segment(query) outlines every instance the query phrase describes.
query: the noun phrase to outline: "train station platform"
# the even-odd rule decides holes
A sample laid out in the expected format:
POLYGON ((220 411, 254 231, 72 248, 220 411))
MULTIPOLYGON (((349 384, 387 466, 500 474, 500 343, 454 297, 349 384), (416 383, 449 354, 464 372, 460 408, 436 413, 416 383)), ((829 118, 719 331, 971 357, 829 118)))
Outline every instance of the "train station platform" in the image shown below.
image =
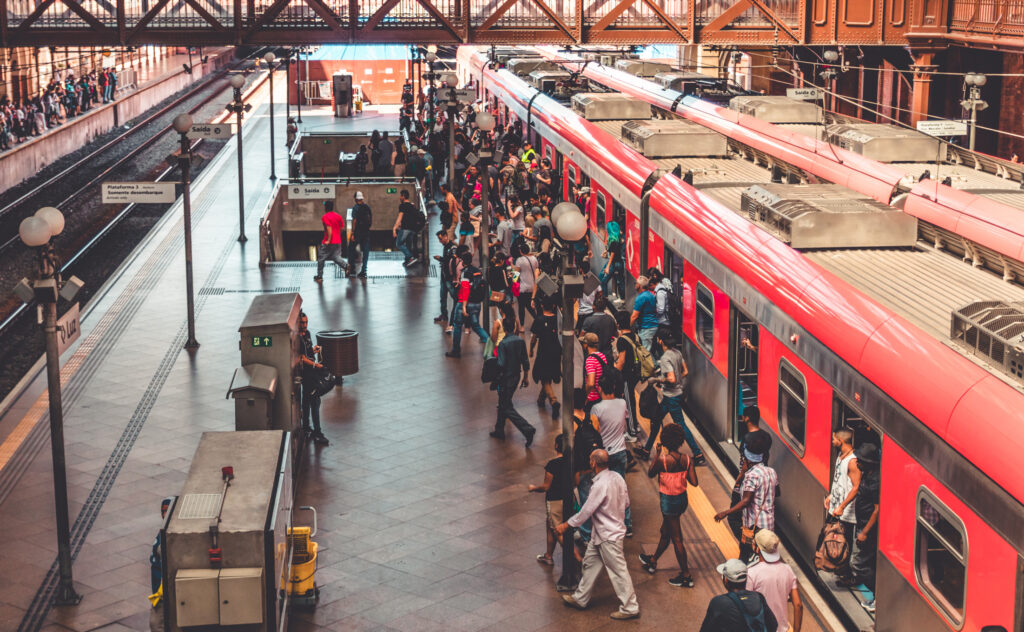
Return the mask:
MULTIPOLYGON (((450 339, 433 323, 439 290, 437 274, 411 275, 388 253, 374 253, 366 280, 327 277, 321 286, 313 281, 315 263, 281 263, 259 268, 258 223, 270 192, 267 106, 254 109, 244 129, 248 243, 239 244, 235 152, 233 140, 195 182, 192 191, 198 351, 186 352, 182 214, 170 211, 88 307, 80 339, 63 357, 64 406, 75 581, 83 599, 77 607, 52 607, 56 550, 51 469, 43 375, 35 376, 0 416, 0 629, 123 632, 149 629, 150 549, 160 523, 160 499, 180 492, 201 433, 234 428, 234 404, 225 396, 238 356, 238 327, 254 295, 274 291, 300 292, 312 331, 345 328, 360 332, 360 370, 323 399, 321 415, 330 446, 308 446, 294 506, 313 505, 319 510, 319 605, 313 610, 292 612, 290 630, 594 630, 619 628, 697 631, 711 596, 723 591, 714 567, 737 549, 727 529, 711 517, 728 504, 728 486, 712 467, 700 468, 701 485, 692 491, 683 527, 696 589, 675 588, 667 583, 675 561, 667 552, 656 576, 641 571, 636 555, 656 543, 661 520, 656 486, 640 471, 628 473, 636 535, 624 545, 643 616, 625 624, 608 619, 618 605, 604 576, 588 611, 568 610, 553 586, 561 568, 540 565, 535 558, 544 550, 544 504, 541 495, 527 493, 527 484, 541 482, 560 422, 536 407, 537 385, 516 392, 515 405, 539 430, 531 449, 513 432, 504 443, 490 438, 497 396, 480 383, 480 343, 468 336, 461 361, 443 357, 450 339)), ((303 111, 304 129, 363 131, 398 128, 394 114, 368 114, 339 122, 323 110, 303 111)), ((804 631, 829 630, 805 612, 804 631)), ((278 106, 276 130, 283 142, 285 109, 278 106)), ((277 173, 287 173, 285 152, 277 152, 277 173)))
POLYGON ((0 191, 7 190, 39 172, 43 168, 64 156, 77 150, 97 137, 139 116, 165 99, 214 72, 230 62, 234 55, 234 47, 222 47, 206 51, 207 63, 201 63, 198 55, 176 54, 157 60, 147 60, 133 67, 134 85, 119 88, 114 100, 106 104, 96 102, 90 110, 49 129, 40 135, 12 145, 9 150, 0 151, 0 191), (192 73, 185 73, 182 65, 192 63, 192 73))

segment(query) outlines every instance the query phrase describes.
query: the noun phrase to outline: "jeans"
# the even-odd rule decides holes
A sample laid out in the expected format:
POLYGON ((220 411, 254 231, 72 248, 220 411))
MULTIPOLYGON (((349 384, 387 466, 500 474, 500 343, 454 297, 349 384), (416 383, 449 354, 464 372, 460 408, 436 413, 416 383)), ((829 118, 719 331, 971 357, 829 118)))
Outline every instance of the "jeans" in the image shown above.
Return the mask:
POLYGON ((440 316, 446 320, 449 320, 448 299, 450 295, 454 299, 456 296, 452 283, 446 279, 442 279, 440 285, 440 316))
POLYGON ((413 257, 413 253, 410 247, 410 241, 415 233, 412 231, 400 228, 397 232, 395 243, 397 248, 402 252, 407 261, 413 257))
MULTIPOLYGON (((608 465, 609 469, 617 473, 625 479, 625 475, 628 461, 627 456, 627 450, 608 455, 608 465)), ((630 507, 627 507, 625 513, 625 524, 627 529, 632 529, 632 524, 630 507)))
MULTIPOLYGON (((659 414, 658 426, 660 430, 660 423, 665 414, 671 415, 673 421, 683 429, 687 445, 690 447, 692 454, 696 457, 701 455, 702 451, 696 442, 694 437, 691 431, 686 424, 682 409, 682 405, 684 398, 683 394, 675 397, 665 396, 662 399, 659 414)), ((653 446, 653 441, 656 436, 654 420, 651 420, 652 426, 647 448, 649 451, 653 446)))
MULTIPOLYGON (((854 579, 874 592, 875 586, 875 574, 877 559, 877 539, 874 528, 863 543, 854 539, 854 547, 850 564, 854 579)), ((854 529, 856 534, 860 529, 854 529)))
POLYGON ((497 417, 494 430, 498 435, 505 436, 504 429, 506 419, 511 422, 525 437, 530 438, 537 430, 514 408, 512 397, 520 382, 521 376, 517 373, 512 375, 507 375, 499 380, 498 389, 497 417))
POLYGON ((320 411, 321 397, 315 393, 313 387, 302 387, 302 425, 304 429, 312 429, 315 434, 321 434, 320 411), (310 422, 311 417, 312 427, 310 422))
POLYGON ((345 271, 348 267, 348 262, 342 255, 343 249, 342 244, 321 244, 318 251, 317 268, 316 278, 322 279, 325 262, 329 260, 334 262, 345 271))
POLYGON ((113 84, 109 84, 104 87, 104 101, 108 102, 112 100, 113 96, 113 84))
POLYGON ((619 295, 624 294, 624 266, 620 263, 615 263, 608 269, 607 273, 603 270, 599 273, 598 277, 601 283, 602 291, 603 295, 607 297, 609 294, 609 282, 614 280, 616 285, 616 289, 619 295))
POLYGON ((657 327, 639 329, 637 333, 642 345, 649 350, 651 349, 654 336, 657 330, 657 327))
POLYGON ((469 325, 477 334, 482 342, 486 342, 489 338, 486 331, 479 325, 479 318, 481 310, 481 303, 466 303, 466 309, 467 315, 463 316, 461 304, 456 304, 455 313, 455 318, 453 326, 453 341, 452 352, 457 353, 461 352, 462 333, 465 322, 468 318, 469 325))
POLYGON ((361 260, 361 269, 360 274, 364 276, 367 274, 367 267, 370 250, 370 245, 369 234, 359 237, 354 237, 349 241, 348 253, 350 261, 355 261, 356 257, 356 249, 358 248, 361 260))
POLYGON ((639 426, 637 414, 636 389, 638 382, 627 379, 625 384, 626 392, 626 400, 628 405, 627 432, 635 436, 639 433, 639 426))

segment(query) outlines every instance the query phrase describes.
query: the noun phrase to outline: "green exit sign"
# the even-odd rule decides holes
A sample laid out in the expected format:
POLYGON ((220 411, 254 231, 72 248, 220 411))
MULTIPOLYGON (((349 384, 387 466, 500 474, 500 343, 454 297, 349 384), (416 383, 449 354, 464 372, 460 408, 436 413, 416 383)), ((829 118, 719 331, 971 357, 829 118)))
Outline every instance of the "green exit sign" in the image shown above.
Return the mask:
POLYGON ((272 337, 268 336, 258 337, 260 336, 256 336, 251 338, 251 343, 252 347, 272 347, 272 337))
POLYGON ((397 187, 387 187, 386 190, 386 194, 396 194, 397 192, 397 187))

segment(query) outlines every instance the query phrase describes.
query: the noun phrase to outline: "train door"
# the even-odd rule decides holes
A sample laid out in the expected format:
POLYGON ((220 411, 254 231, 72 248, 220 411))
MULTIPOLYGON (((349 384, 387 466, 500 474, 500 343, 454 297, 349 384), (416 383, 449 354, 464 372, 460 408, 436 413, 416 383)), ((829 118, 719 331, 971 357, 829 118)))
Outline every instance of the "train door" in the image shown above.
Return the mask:
MULTIPOLYGON (((669 248, 665 247, 663 256, 664 268, 663 273, 671 281, 673 293, 677 300, 681 300, 685 303, 686 299, 683 295, 684 288, 683 279, 684 262, 683 258, 669 248)), ((682 330, 673 332, 677 340, 682 341, 685 335, 682 330)), ((623 210, 623 217, 622 221, 625 221, 625 214, 623 210)))
POLYGON ((735 306, 731 304, 730 315, 730 368, 729 385, 731 394, 729 415, 732 422, 732 440, 738 445, 746 431, 745 426, 739 420, 746 408, 758 404, 758 368, 759 328, 756 322, 735 306))

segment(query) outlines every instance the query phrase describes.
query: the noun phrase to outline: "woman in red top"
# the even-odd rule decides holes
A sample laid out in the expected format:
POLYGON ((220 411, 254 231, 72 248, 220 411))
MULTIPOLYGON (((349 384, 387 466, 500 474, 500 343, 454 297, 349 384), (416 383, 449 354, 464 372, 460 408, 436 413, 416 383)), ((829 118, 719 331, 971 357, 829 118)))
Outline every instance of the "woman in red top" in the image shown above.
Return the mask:
POLYGON ((687 554, 682 538, 680 518, 688 506, 687 483, 696 486, 698 482, 696 470, 693 460, 689 455, 681 453, 680 448, 685 441, 685 435, 682 428, 676 424, 668 424, 661 430, 661 443, 655 446, 648 472, 648 477, 658 476, 661 507, 663 518, 659 542, 653 555, 639 554, 644 570, 651 574, 656 573, 657 561, 667 548, 671 540, 680 570, 678 575, 669 580, 670 585, 693 588, 694 582, 688 571, 687 554))

